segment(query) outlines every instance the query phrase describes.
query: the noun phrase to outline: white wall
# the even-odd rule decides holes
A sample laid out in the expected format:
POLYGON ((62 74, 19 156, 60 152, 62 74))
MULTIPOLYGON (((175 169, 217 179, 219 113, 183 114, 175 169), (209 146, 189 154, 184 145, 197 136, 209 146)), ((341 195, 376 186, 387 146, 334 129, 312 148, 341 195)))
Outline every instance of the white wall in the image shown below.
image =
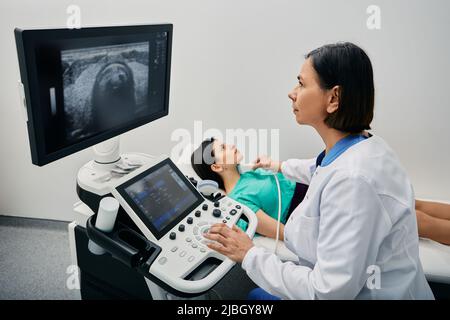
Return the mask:
POLYGON ((169 22, 174 24, 170 113, 168 117, 125 134, 122 139, 122 150, 144 152, 153 154, 168 153, 176 143, 170 140, 170 134, 177 128, 193 129, 193 120, 203 120, 203 128, 280 128, 280 158, 316 156, 323 148, 321 140, 311 128, 297 126, 286 95, 294 84, 305 53, 325 43, 345 40, 354 42, 366 49, 374 65, 376 88, 376 109, 373 132, 381 136, 396 150, 414 185, 417 196, 440 199, 450 199, 450 150, 448 140, 450 136, 450 104, 448 98, 450 48, 448 39, 450 2, 446 0, 423 1, 359 0, 300 1, 216 0, 195 1, 191 0, 63 1, 58 0, 0 1, 0 82, 1 86, 0 105, 0 214, 66 220, 72 219, 71 206, 77 199, 75 191, 75 178, 78 168, 91 158, 89 149, 42 167, 31 165, 27 131, 19 106, 17 83, 19 75, 13 32, 14 27, 64 27, 67 19, 66 9, 69 4, 78 4, 82 11, 82 26, 169 22), (382 30, 370 31, 366 28, 366 8, 372 3, 381 6, 382 30))

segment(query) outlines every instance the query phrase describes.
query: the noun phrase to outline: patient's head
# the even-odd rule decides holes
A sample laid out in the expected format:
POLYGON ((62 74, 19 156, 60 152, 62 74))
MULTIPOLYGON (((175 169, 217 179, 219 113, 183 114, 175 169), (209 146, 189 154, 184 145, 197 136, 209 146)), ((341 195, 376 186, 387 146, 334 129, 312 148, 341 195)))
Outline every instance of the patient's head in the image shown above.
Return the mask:
POLYGON ((219 184, 219 188, 224 189, 224 179, 226 179, 229 173, 234 170, 237 170, 237 166, 242 159, 242 155, 237 149, 235 145, 230 144, 226 144, 219 140, 212 138, 203 141, 199 147, 194 151, 191 157, 191 163, 194 170, 201 179, 206 180, 211 180, 215 181, 219 184))

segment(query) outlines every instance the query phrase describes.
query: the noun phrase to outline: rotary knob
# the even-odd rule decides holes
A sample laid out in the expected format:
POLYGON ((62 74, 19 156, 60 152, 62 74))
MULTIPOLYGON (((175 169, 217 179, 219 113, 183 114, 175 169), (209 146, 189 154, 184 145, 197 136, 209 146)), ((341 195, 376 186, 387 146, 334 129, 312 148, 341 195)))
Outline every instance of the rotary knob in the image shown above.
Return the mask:
POLYGON ((220 218, 221 214, 221 210, 219 209, 214 209, 213 212, 213 216, 217 218, 220 218))
POLYGON ((215 201, 217 202, 214 202, 214 207, 216 207, 216 208, 220 206, 220 205, 219 201, 215 201))
POLYGON ((187 223, 190 224, 194 223, 193 222, 193 218, 192 217, 188 217, 187 219, 187 223))
POLYGON ((201 211, 199 210, 198 210, 195 212, 195 216, 198 217, 202 216, 201 215, 201 211))
POLYGON ((205 204, 203 204, 202 208, 204 211, 208 210, 208 206, 205 202, 205 204))
POLYGON ((169 236, 169 237, 171 240, 175 240, 176 238, 176 233, 175 232, 171 232, 169 236))

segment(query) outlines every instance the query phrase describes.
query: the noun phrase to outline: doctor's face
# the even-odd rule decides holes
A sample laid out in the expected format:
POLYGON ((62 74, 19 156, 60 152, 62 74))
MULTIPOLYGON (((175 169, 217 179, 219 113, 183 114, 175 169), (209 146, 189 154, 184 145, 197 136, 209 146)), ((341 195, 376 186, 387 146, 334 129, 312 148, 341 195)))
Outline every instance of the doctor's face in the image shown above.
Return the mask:
POLYGON ((311 58, 307 58, 304 63, 297 78, 298 79, 298 83, 288 95, 292 102, 292 106, 296 119, 299 124, 303 124, 310 125, 314 127, 321 125, 327 116, 326 105, 326 94, 320 86, 318 76, 312 65, 311 58))

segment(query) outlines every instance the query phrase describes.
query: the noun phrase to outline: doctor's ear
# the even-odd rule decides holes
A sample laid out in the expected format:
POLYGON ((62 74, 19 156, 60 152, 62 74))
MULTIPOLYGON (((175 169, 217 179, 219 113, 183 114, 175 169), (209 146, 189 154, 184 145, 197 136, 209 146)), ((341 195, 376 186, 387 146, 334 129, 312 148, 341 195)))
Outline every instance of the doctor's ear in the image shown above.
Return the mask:
POLYGON ((327 112, 330 114, 336 112, 339 107, 340 98, 341 90, 340 86, 335 86, 329 90, 329 95, 328 99, 327 112))
POLYGON ((214 164, 211 165, 211 170, 214 172, 218 173, 223 171, 223 166, 214 163, 214 164))

